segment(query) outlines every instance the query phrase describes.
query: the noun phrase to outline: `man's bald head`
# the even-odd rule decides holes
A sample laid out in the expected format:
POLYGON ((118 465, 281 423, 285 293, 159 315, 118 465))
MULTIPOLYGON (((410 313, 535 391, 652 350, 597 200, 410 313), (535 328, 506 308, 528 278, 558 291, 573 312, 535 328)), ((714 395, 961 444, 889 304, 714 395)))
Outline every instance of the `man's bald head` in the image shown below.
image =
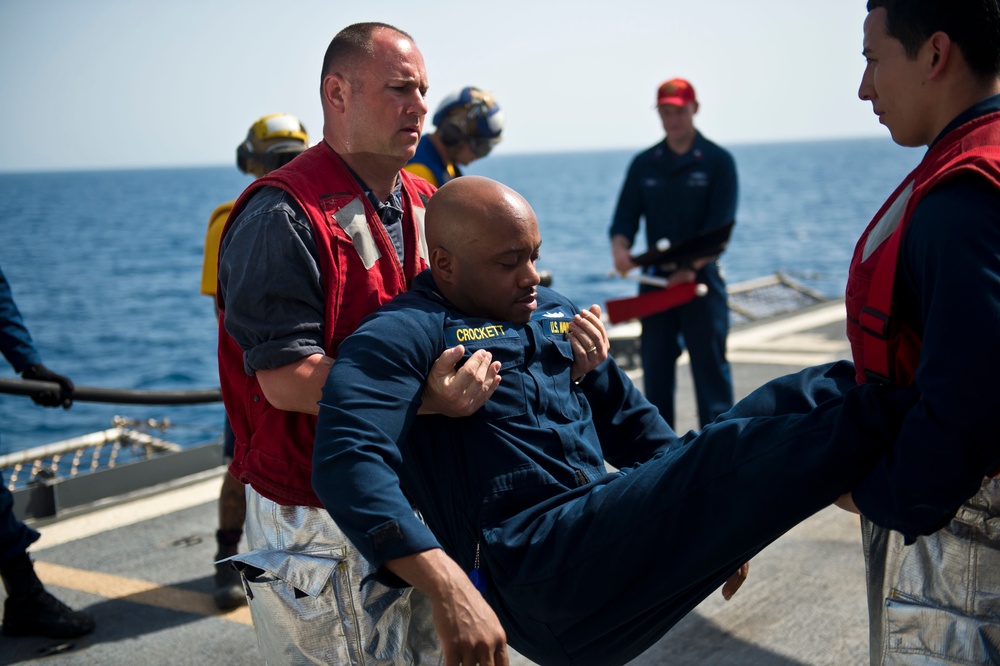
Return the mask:
POLYGON ((501 183, 480 176, 463 176, 447 182, 429 200, 426 211, 425 230, 435 282, 449 300, 469 315, 520 322, 527 321, 534 306, 534 293, 539 279, 534 267, 541 243, 534 211, 521 195, 501 183))
POLYGON ((479 241, 501 228, 524 223, 536 224, 534 213, 528 203, 519 193, 497 181, 477 176, 465 176, 449 181, 432 196, 427 206, 425 223, 428 247, 444 246, 453 252, 460 252, 459 247, 479 241))

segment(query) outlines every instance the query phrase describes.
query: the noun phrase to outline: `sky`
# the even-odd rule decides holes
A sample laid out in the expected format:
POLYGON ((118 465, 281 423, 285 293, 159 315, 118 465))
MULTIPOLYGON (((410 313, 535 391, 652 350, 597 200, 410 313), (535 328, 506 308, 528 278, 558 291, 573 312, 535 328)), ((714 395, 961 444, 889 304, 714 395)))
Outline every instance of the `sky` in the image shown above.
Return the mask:
POLYGON ((856 94, 865 62, 861 55, 865 0, 661 0, 456 2, 379 0, 0 0, 0 172, 21 171, 224 165, 235 163, 235 150, 256 118, 274 112, 293 113, 303 121, 314 143, 321 137, 322 121, 318 89, 322 57, 331 38, 344 26, 361 21, 384 21, 411 33, 424 56, 430 83, 428 98, 431 113, 448 93, 470 84, 492 91, 507 115, 504 138, 494 154, 644 148, 663 138, 655 108, 655 88, 665 80, 679 75, 692 81, 701 105, 695 124, 708 137, 723 145, 889 135, 856 94))

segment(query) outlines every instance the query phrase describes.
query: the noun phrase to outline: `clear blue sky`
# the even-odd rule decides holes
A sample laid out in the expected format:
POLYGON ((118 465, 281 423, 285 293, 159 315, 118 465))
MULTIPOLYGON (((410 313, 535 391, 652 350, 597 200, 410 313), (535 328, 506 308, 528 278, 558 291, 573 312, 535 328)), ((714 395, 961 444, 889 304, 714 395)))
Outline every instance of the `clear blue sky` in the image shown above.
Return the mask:
POLYGON ((235 148, 255 118, 280 110, 300 116, 315 141, 322 135, 318 85, 322 56, 333 34, 352 22, 371 20, 390 22, 413 35, 425 58, 431 85, 429 101, 432 111, 446 93, 468 84, 492 90, 508 115, 505 137, 497 152, 514 153, 646 147, 663 135, 653 106, 655 87, 666 78, 680 75, 692 80, 703 106, 695 122, 706 135, 724 144, 839 137, 888 136, 856 93, 863 66, 861 51, 864 0, 717 0, 713 2, 665 0, 454 2, 289 0, 0 0, 0 171, 233 164, 235 148))

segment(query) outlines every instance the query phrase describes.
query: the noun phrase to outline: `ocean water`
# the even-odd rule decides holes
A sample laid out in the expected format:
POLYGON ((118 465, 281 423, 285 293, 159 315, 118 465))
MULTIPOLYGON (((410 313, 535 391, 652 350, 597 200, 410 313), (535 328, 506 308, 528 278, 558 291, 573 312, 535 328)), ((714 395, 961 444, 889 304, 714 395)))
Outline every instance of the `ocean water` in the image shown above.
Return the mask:
MULTIPOLYGON (((130 389, 173 390, 217 387, 216 332, 211 300, 199 293, 205 226, 213 207, 238 195, 251 180, 232 166, 204 168, 14 174, 0 174, 0 265, 12 285, 15 299, 46 365, 81 385, 130 389)), ((741 182, 736 226, 722 264, 730 284, 782 270, 829 297, 841 295, 855 240, 884 199, 919 160, 923 151, 899 148, 887 138, 731 146, 741 182)), ((555 287, 583 306, 635 293, 633 281, 607 277, 612 267, 606 231, 628 163, 636 150, 602 152, 491 156, 468 167, 467 172, 495 178, 521 192, 536 210, 544 242, 538 267, 552 271, 555 287)), ((169 439, 187 445, 220 436, 222 405, 144 406, 75 403, 69 410, 40 408, 23 396, 0 395, 0 454, 108 428, 112 417, 171 420, 169 439)), ((0 376, 15 377, 9 365, 0 362, 0 376)))

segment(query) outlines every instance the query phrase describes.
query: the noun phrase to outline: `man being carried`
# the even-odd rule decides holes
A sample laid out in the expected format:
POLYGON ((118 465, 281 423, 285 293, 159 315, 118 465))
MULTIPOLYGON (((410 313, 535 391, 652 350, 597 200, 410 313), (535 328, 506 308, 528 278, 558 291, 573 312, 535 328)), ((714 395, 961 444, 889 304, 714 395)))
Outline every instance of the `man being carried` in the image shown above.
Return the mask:
POLYGON ((575 358, 606 355, 607 341, 596 323, 598 307, 583 312, 554 291, 539 286, 535 267, 541 241, 534 213, 521 195, 492 180, 468 175, 445 184, 429 201, 426 218, 430 268, 416 278, 411 291, 392 300, 343 343, 323 391, 314 450, 313 487, 338 524, 387 581, 396 576, 429 594, 447 664, 506 664, 505 640, 525 656, 544 664, 616 664, 636 657, 735 572, 723 592, 728 598, 741 583, 740 567, 768 543, 851 488, 892 441, 896 424, 912 403, 913 391, 887 392, 877 386, 854 386, 852 364, 840 363, 807 371, 766 384, 701 433, 678 437, 610 358, 588 372, 575 358), (417 415, 425 377, 442 350, 459 342, 471 353, 486 348, 501 365, 498 391, 475 415, 461 419, 417 415), (411 500, 420 508, 427 526, 413 516, 411 500), (621 471, 608 474, 605 459, 621 471), (571 321, 578 333, 567 338, 571 321))

